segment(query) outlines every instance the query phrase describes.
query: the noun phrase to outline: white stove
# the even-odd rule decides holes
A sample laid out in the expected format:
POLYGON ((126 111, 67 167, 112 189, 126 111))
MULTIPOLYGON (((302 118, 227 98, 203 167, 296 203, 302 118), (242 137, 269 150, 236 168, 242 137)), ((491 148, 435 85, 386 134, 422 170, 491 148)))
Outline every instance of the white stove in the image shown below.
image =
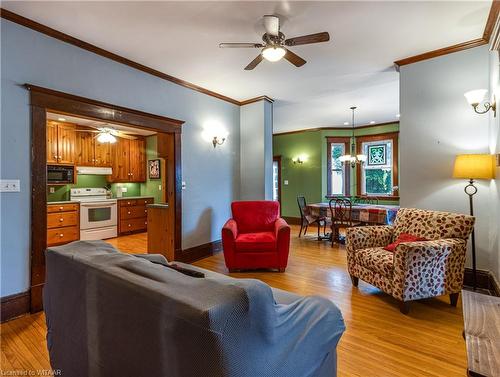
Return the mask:
POLYGON ((117 237, 117 200, 107 198, 107 190, 104 188, 75 188, 70 190, 70 198, 71 200, 80 202, 80 240, 96 240, 117 237))

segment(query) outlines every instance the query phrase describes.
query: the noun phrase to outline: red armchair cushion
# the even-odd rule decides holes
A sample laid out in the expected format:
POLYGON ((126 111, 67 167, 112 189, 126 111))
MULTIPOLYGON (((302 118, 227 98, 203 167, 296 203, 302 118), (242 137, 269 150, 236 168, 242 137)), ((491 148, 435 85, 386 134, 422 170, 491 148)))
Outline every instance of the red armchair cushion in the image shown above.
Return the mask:
POLYGON ((275 201, 239 201, 231 203, 231 206, 233 218, 237 223, 238 233, 247 233, 270 232, 274 231, 275 223, 279 216, 280 209, 279 206, 279 202, 275 201))
POLYGON ((238 235, 235 242, 236 244, 236 252, 276 252, 276 238, 274 232, 261 232, 259 233, 245 233, 238 235))
POLYGON ((423 241, 427 241, 427 239, 422 237, 417 236, 406 233, 401 233, 397 239, 392 243, 383 248, 386 250, 392 252, 394 252, 397 246, 401 243, 410 242, 423 241))

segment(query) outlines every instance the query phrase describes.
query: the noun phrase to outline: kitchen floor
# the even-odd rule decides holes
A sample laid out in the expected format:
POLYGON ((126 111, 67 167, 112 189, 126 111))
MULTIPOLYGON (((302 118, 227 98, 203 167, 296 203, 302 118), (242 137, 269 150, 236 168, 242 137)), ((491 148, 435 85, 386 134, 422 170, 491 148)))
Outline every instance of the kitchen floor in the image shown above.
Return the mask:
POLYGON ((143 254, 147 253, 147 231, 142 233, 138 233, 119 237, 103 240, 108 243, 109 243, 118 249, 123 252, 130 253, 143 254))

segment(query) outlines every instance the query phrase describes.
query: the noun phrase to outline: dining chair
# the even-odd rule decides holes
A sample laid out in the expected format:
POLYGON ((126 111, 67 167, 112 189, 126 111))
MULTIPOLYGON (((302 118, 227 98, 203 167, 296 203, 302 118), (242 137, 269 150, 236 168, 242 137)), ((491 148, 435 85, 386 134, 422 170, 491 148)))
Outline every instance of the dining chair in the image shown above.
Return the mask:
POLYGON ((306 200, 304 196, 297 196, 297 201, 301 217, 301 227, 299 233, 299 239, 301 236, 303 230, 303 235, 306 235, 307 230, 310 225, 316 223, 318 230, 318 239, 320 239, 320 227, 325 225, 325 217, 317 216, 313 216, 307 206, 306 200))
POLYGON ((331 228, 332 232, 331 237, 331 243, 332 247, 336 241, 340 243, 340 228, 347 228, 361 225, 361 222, 353 221, 352 216, 352 202, 348 199, 332 199, 329 201, 329 205, 331 216, 331 228))

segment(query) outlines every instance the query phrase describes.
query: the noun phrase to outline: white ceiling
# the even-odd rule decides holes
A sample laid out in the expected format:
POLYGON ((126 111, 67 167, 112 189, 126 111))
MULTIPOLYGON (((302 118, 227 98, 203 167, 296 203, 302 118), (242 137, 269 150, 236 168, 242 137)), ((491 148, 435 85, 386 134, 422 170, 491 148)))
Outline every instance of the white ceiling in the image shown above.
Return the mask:
POLYGON ((399 109, 399 75, 393 68, 393 61, 446 46, 481 37, 492 1, 472 1, 354 2, 298 2, 290 1, 272 2, 82 2, 2 2, 2 7, 137 62, 227 96, 240 100, 266 95, 275 99, 274 132, 326 126, 343 126, 344 121, 350 121, 350 106, 358 105, 356 124, 366 124, 373 120, 378 123, 395 120, 399 109), (219 42, 260 42, 263 31, 261 16, 272 13, 283 15, 282 32, 289 37, 325 31, 330 32, 331 42, 291 48, 308 62, 304 67, 296 68, 284 60, 274 63, 264 62, 252 71, 243 71, 244 67, 260 52, 256 49, 218 49, 219 42))
POLYGON ((156 132, 138 128, 126 126, 116 123, 106 122, 83 118, 69 115, 65 114, 59 114, 55 113, 47 112, 47 120, 53 120, 72 123, 82 126, 97 128, 107 127, 110 128, 125 132, 132 135, 138 135, 147 136, 156 134, 156 132))

